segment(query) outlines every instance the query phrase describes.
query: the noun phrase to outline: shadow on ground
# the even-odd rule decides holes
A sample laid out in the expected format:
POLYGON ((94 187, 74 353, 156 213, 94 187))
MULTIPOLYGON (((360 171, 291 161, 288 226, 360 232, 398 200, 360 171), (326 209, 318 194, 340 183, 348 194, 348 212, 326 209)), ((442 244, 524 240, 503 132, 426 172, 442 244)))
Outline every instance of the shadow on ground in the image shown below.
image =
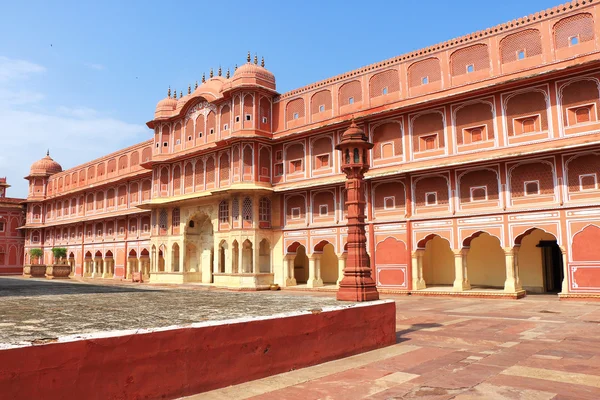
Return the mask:
POLYGON ((413 324, 410 328, 399 331, 396 332, 396 343, 401 343, 410 340, 410 339, 401 337, 404 335, 413 332, 425 329, 432 328, 442 327, 443 325, 436 323, 424 323, 422 324, 413 324))
POLYGON ((0 277, 0 297, 19 296, 34 296, 57 295, 80 294, 120 293, 147 291, 157 291, 157 289, 138 288, 134 287, 116 286, 100 285, 62 281, 49 281, 38 279, 31 279, 27 280, 23 279, 7 278, 0 277))

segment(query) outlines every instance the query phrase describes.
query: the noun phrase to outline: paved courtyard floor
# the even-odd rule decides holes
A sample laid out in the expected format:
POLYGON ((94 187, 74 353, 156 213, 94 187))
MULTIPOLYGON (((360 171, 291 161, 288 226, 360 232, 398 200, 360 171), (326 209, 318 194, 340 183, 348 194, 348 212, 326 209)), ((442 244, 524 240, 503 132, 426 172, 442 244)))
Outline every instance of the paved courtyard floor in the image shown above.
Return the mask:
POLYGON ((314 399, 335 400, 374 399, 537 400, 600 400, 600 303, 558 301, 555 296, 530 296, 521 300, 416 297, 397 297, 397 344, 386 348, 190 397, 194 400, 219 399, 309 400, 314 399))
MULTIPOLYGON (((190 399, 328 399, 392 399, 567 400, 600 400, 600 302, 560 301, 554 296, 530 296, 521 300, 382 296, 395 299, 397 307, 397 344, 386 348, 190 397, 190 399)), ((196 285, 181 287, 124 284, 111 281, 60 282, 0 276, 0 343, 19 344, 47 338, 91 332, 188 324, 194 322, 307 310, 337 305, 333 293, 283 292, 242 293, 216 290, 196 285)))
POLYGON ((277 292, 235 292, 211 289, 200 286, 191 286, 184 288, 126 284, 115 284, 115 282, 63 281, 14 277, 0 277, 0 348, 4 344, 14 345, 40 341, 46 341, 63 336, 104 331, 162 327, 176 325, 182 326, 196 322, 271 315, 297 311, 305 311, 340 305, 333 297, 327 296, 296 295, 277 292))

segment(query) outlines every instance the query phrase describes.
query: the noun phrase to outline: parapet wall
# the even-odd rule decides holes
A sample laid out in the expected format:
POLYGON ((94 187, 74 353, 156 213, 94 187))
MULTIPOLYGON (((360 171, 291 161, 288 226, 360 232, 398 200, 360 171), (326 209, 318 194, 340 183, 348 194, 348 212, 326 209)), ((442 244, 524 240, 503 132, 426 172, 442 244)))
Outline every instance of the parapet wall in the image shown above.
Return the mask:
POLYGON ((241 383, 387 346, 395 343, 395 303, 391 301, 379 301, 371 303, 339 307, 317 311, 249 319, 199 323, 186 327, 171 327, 162 329, 116 332, 60 338, 56 343, 0 350, 0 397, 10 399, 61 399, 72 398, 89 399, 171 399, 241 383))

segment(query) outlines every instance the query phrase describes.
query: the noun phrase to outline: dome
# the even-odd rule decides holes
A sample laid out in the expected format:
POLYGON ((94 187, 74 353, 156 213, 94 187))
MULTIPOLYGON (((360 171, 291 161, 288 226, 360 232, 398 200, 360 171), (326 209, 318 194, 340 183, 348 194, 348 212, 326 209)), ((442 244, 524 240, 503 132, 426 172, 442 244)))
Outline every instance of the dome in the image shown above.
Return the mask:
POLYGON ((60 164, 53 160, 49 155, 49 152, 45 157, 33 163, 30 169, 30 175, 49 175, 57 173, 62 172, 62 168, 60 164))
POLYGON ((269 88, 275 90, 275 78, 273 74, 262 66, 249 62, 244 64, 235 70, 232 79, 232 86, 247 84, 258 84, 269 88))
POLYGON ((170 115, 177 105, 177 99, 169 97, 167 97, 158 102, 155 112, 155 117, 159 117, 163 115, 170 115))
POLYGON ((342 134, 341 141, 358 140, 366 142, 368 142, 368 138, 361 128, 359 128, 356 124, 354 120, 352 120, 350 127, 342 134))

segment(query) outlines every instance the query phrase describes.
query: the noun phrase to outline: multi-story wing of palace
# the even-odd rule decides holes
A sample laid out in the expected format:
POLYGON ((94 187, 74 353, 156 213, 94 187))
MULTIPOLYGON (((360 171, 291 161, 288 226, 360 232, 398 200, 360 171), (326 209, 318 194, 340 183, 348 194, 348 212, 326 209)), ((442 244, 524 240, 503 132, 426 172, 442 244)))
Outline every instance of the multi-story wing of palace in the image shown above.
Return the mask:
POLYGON ((346 226, 344 176, 335 146, 353 118, 373 144, 367 181, 367 246, 374 277, 380 290, 407 292, 474 292, 516 295, 523 292, 561 292, 562 297, 600 294, 600 63, 600 6, 597 1, 579 0, 352 71, 281 94, 277 92, 275 78, 256 57, 223 77, 220 71, 184 95, 170 95, 159 102, 149 126, 154 138, 65 171, 49 155, 31 166, 26 229, 26 249, 42 248, 49 264, 53 247, 66 247, 75 275, 127 280, 137 272, 153 283, 200 282, 224 287, 263 288, 271 284, 314 287, 337 284, 345 263, 346 226))

